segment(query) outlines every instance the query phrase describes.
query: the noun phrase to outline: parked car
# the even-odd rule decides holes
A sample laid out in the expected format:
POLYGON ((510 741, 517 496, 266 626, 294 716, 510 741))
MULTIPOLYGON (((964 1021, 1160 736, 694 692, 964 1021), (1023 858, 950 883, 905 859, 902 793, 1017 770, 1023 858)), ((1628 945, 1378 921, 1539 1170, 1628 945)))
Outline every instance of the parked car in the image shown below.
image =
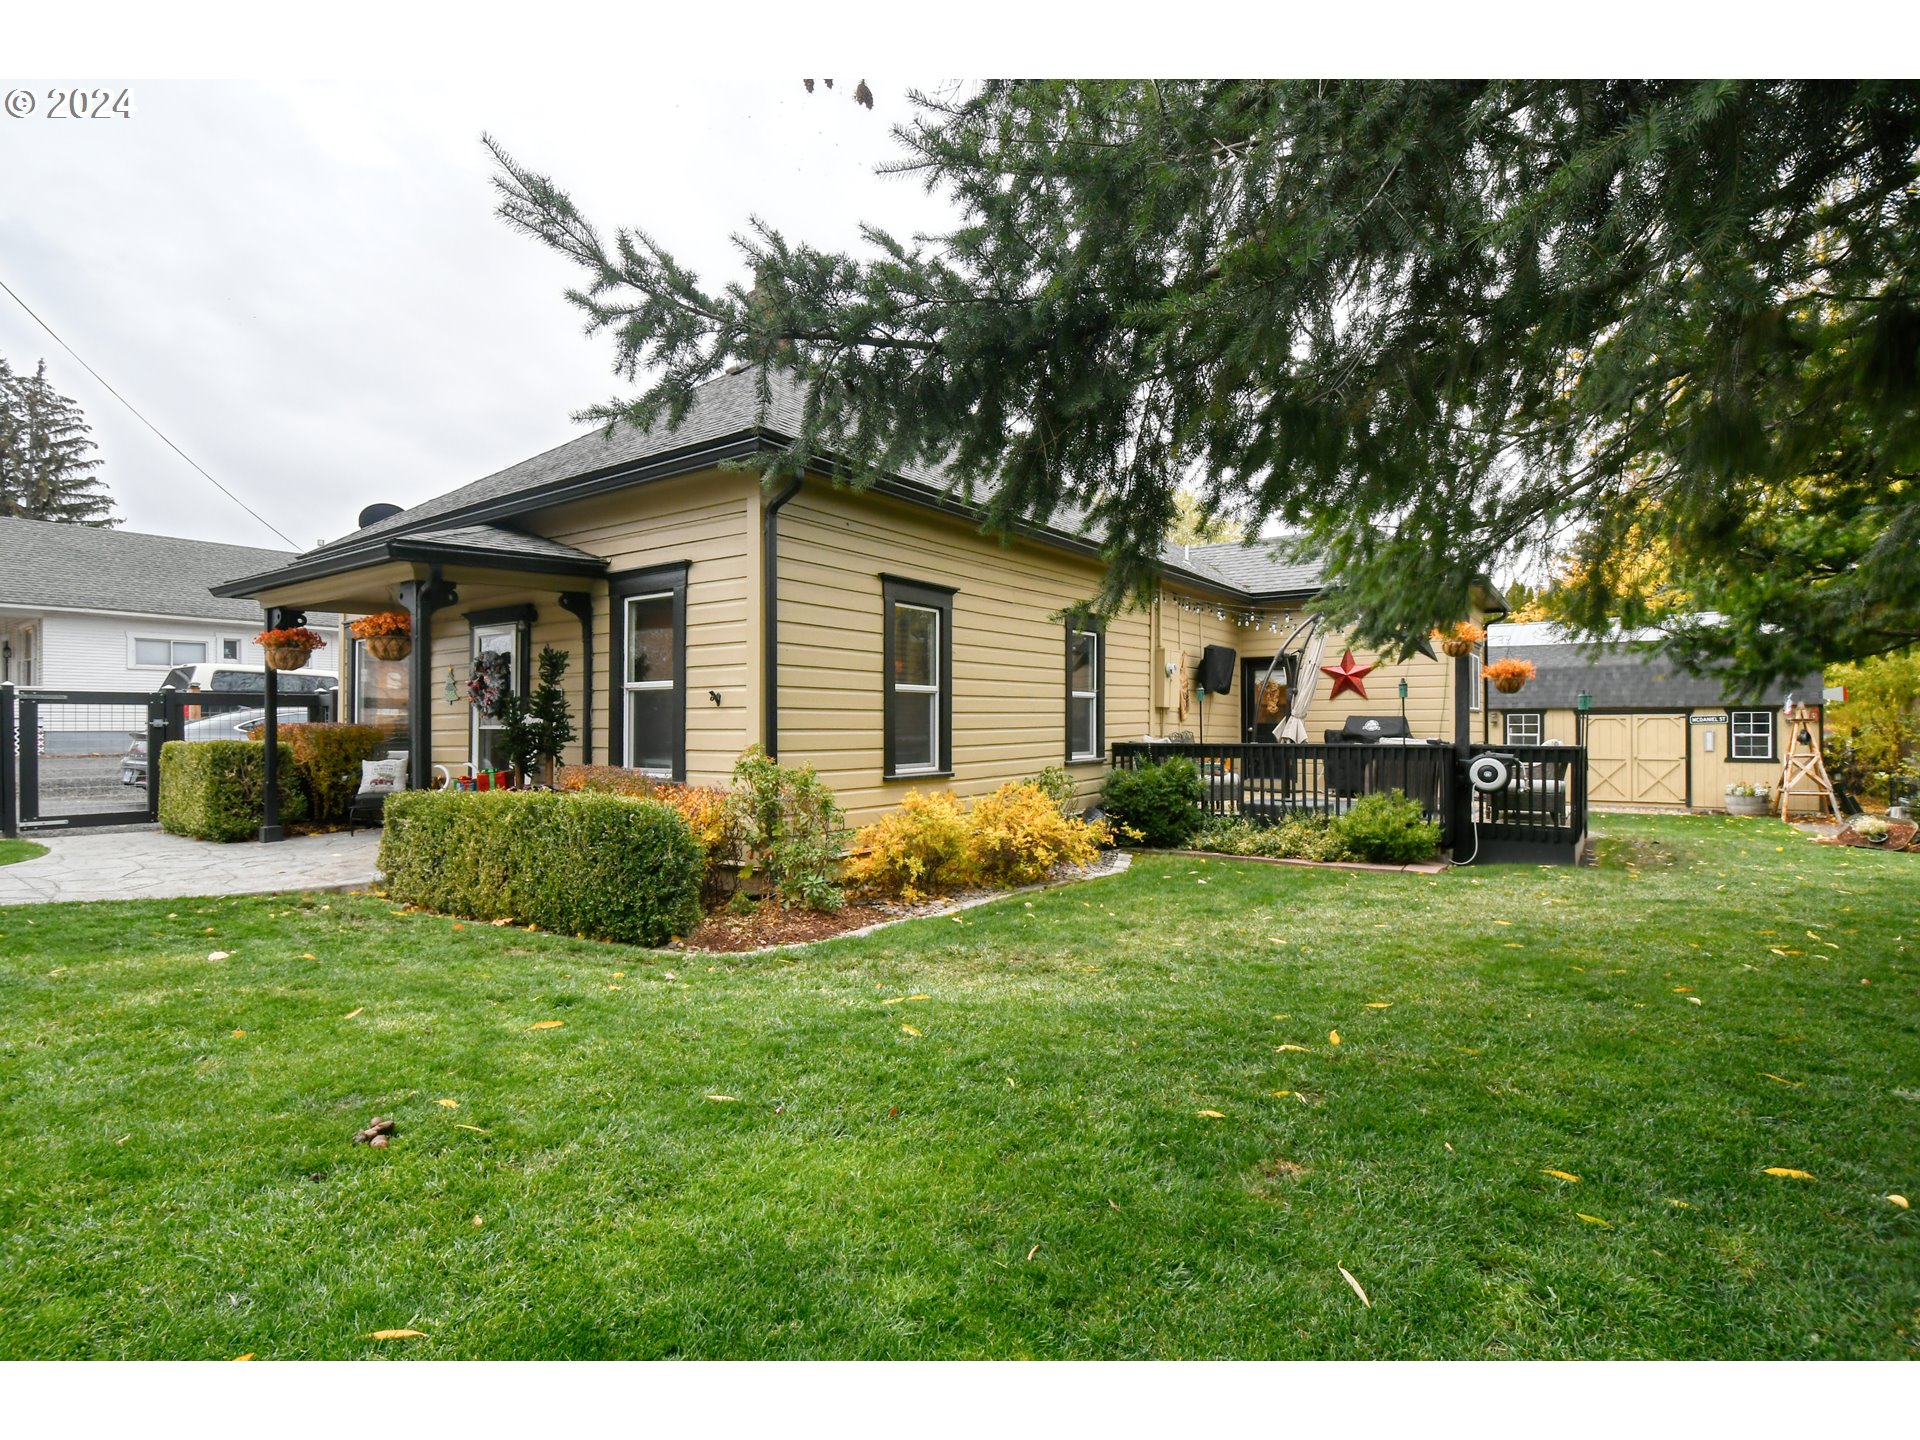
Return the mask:
MULTIPOLYGON (((200 662, 174 667, 162 681, 162 686, 187 691, 236 692, 258 692, 263 690, 266 667, 232 662, 200 662)), ((339 679, 329 671, 304 669, 278 672, 277 688, 284 693, 315 693, 336 688, 339 679)))
MULTIPOLYGON (((188 722, 183 727, 182 739, 188 742, 200 742, 225 739, 244 739, 264 722, 266 712, 263 706, 224 711, 188 722)), ((147 783, 148 749, 146 737, 136 732, 122 762, 119 782, 127 786, 143 786, 147 783)), ((282 725, 305 723, 308 718, 306 707, 291 708, 281 707, 278 711, 278 723, 282 725)))

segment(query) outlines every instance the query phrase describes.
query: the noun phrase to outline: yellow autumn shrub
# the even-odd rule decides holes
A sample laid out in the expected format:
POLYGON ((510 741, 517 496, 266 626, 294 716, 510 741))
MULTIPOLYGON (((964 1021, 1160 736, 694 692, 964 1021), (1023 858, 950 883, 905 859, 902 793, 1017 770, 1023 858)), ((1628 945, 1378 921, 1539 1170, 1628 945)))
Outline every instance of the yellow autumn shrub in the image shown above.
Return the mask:
POLYGON ((855 887, 869 893, 897 895, 908 903, 967 884, 973 879, 968 821, 951 792, 922 793, 911 789, 899 808, 857 831, 847 873, 855 887))
POLYGON ((966 818, 972 870, 982 884, 1006 887, 1037 883, 1063 864, 1086 866, 1095 860, 1101 846, 1112 842, 1111 828, 1103 821, 1090 822, 1063 814, 1057 800, 1039 785, 1024 781, 1007 783, 994 792, 977 800, 966 818))

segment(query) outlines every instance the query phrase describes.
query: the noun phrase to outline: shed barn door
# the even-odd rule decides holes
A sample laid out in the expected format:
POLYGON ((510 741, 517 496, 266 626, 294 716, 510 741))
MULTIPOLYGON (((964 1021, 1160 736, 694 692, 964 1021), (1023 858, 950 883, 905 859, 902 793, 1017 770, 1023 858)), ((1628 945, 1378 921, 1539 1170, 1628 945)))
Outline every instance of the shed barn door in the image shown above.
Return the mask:
POLYGON ((1687 721, 1684 715, 1650 714, 1634 716, 1633 775, 1634 803, 1683 806, 1687 803, 1686 769, 1687 721))
POLYGON ((1587 723, 1590 801, 1599 804, 1686 806, 1686 777, 1687 720, 1683 714, 1591 715, 1587 723))
POLYGON ((1590 715, 1587 724, 1587 739, 1589 755, 1589 797, 1592 804, 1631 804, 1632 717, 1620 715, 1590 715))

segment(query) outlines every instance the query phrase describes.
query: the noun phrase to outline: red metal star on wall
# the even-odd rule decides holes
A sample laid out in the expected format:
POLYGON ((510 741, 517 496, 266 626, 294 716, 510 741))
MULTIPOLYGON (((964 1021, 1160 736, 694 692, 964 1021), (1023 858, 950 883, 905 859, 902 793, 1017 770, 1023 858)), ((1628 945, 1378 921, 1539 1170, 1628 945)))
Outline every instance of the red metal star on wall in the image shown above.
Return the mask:
POLYGON ((1363 699, 1368 698, 1363 679, 1375 665, 1356 665, 1352 651, 1348 649, 1344 653, 1339 665, 1323 665, 1318 668, 1334 680, 1330 698, 1336 699, 1346 691, 1350 689, 1363 699))

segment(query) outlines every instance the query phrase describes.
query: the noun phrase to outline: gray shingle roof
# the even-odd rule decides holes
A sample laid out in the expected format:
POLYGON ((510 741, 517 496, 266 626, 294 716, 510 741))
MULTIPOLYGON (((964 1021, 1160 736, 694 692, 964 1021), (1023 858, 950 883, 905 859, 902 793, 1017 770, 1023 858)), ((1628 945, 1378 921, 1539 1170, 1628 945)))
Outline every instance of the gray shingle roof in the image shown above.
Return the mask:
POLYGON ((561 542, 508 527, 488 524, 433 528, 410 532, 408 540, 456 546, 469 550, 494 551, 504 556, 535 556, 557 559, 579 560, 604 565, 604 558, 561 542))
MULTIPOLYGON (((663 422, 647 430, 619 424, 610 434, 602 428, 355 531, 299 557, 305 563, 388 536, 442 534, 468 530, 457 522, 437 532, 429 525, 437 516, 453 517, 535 496, 549 487, 764 431, 786 438, 799 433, 804 395, 796 382, 778 372, 770 377, 770 401, 764 415, 760 409, 756 374, 745 370, 724 374, 700 386, 680 428, 669 430, 663 422)), ((1189 555, 1179 546, 1164 547, 1163 563, 1230 590, 1250 594, 1310 591, 1321 583, 1323 566, 1274 557, 1270 541, 1193 546, 1189 555)), ((1045 522, 1047 531, 1097 542, 1085 513, 1064 504, 1045 522)), ((922 487, 958 494, 957 484, 939 467, 910 466, 902 477, 922 487)))
MULTIPOLYGON (((261 607, 252 600, 215 598, 209 586, 288 563, 293 557, 288 552, 128 531, 5 517, 0 519, 0 606, 115 611, 260 623, 261 607)), ((314 613, 308 622, 320 625, 336 624, 336 617, 314 613)))
POLYGON ((1494 711, 1572 709, 1582 689, 1591 695, 1595 710, 1641 710, 1748 705, 1777 706, 1790 694, 1816 703, 1821 695, 1822 677, 1814 674, 1792 684, 1771 684, 1757 698, 1731 694, 1718 677, 1692 677, 1662 656, 1586 644, 1509 645, 1502 642, 1498 626, 1491 628, 1487 653, 1492 660, 1509 656, 1533 662, 1537 676, 1514 695, 1490 691, 1494 711))

